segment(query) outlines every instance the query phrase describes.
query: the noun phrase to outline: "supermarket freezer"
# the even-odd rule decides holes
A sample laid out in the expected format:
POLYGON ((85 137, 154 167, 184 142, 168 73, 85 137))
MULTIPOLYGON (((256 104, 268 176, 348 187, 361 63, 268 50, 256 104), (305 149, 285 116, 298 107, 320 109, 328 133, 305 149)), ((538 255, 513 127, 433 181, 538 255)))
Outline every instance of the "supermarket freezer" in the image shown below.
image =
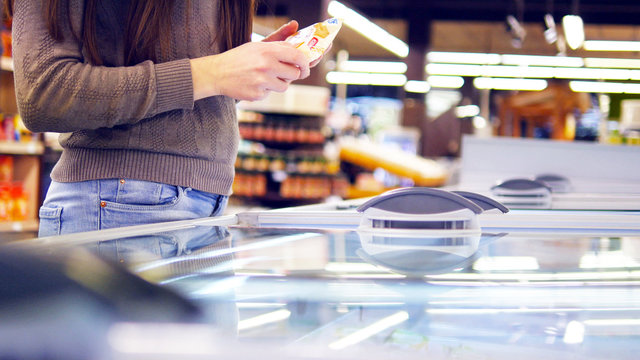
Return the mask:
MULTIPOLYGON (((508 225, 483 227, 484 212, 507 218, 498 205, 490 210, 449 191, 432 189, 402 190, 438 199, 446 215, 434 210, 429 201, 416 201, 413 206, 426 206, 410 222, 396 221, 383 210, 391 210, 398 197, 369 199, 357 205, 361 220, 356 226, 278 226, 248 225, 241 218, 256 219, 256 213, 117 229, 4 244, 2 254, 39 258, 57 265, 47 267, 48 278, 57 271, 76 286, 70 300, 64 299, 65 291, 32 284, 16 264, 9 273, 1 257, 6 282, 37 298, 4 298, 0 307, 0 354, 47 352, 48 358, 74 358, 127 359, 199 358, 368 359, 398 358, 471 359, 541 359, 634 359, 640 348, 640 228, 617 226, 615 221, 591 230, 549 225, 539 230, 508 225), (40 335, 52 331, 57 341, 43 347, 40 335)), ((343 210, 336 210, 328 223, 339 223, 343 210)), ((347 202, 341 205, 349 213, 354 204, 347 202)))
POLYGON ((0 272, 5 286, 0 307, 0 354, 22 358, 45 354, 50 358, 140 359, 263 358, 301 359, 319 358, 336 359, 425 359, 540 359, 636 359, 640 345, 640 211, 633 206, 635 176, 600 181, 588 174, 572 177, 574 184, 616 183, 614 192, 598 187, 578 187, 581 193, 624 194, 623 205, 602 207, 599 198, 583 207, 549 208, 504 207, 490 192, 497 175, 522 176, 517 170, 500 174, 495 169, 487 186, 462 174, 460 186, 443 189, 401 189, 378 197, 220 217, 108 230, 3 244, 0 254, 0 272), (53 335, 54 340, 43 344, 41 334, 53 335), (33 281, 46 273, 44 282, 33 281))

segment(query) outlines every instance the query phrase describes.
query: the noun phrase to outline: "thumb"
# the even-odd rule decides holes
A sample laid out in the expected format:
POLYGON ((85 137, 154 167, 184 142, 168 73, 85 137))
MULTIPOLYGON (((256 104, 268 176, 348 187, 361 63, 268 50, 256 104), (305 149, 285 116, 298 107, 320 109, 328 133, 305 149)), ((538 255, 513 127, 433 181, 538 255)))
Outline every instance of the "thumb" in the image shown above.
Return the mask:
POLYGON ((283 41, 289 36, 295 33, 298 29, 298 21, 293 20, 285 24, 275 31, 262 40, 265 42, 278 41, 283 41))

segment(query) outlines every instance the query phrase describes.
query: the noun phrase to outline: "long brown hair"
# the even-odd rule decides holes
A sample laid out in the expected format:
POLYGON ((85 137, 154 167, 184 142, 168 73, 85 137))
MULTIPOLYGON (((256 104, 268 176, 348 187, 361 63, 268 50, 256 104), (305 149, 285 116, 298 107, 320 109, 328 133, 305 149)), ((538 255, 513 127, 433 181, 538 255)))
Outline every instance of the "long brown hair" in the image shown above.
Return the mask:
MULTIPOLYGON (((169 48, 171 20, 171 12, 175 2, 184 0, 132 0, 126 21, 125 48, 125 58, 128 66, 148 59, 156 60, 156 50, 158 46, 162 51, 169 48)), ((219 9, 218 30, 215 41, 220 43, 223 51, 240 45, 250 40, 252 23, 255 6, 254 0, 219 0, 219 9)), ((89 62, 98 65, 102 65, 102 61, 97 44, 96 29, 97 18, 96 9, 99 0, 85 0, 84 24, 82 34, 76 34, 83 42, 89 56, 89 62)), ((49 34, 57 41, 62 40, 62 21, 69 21, 62 16, 63 5, 70 0, 44 0, 44 12, 49 34)), ((4 11, 10 18, 13 14, 13 5, 15 0, 4 0, 4 11)), ((186 0, 188 9, 191 1, 186 0)))

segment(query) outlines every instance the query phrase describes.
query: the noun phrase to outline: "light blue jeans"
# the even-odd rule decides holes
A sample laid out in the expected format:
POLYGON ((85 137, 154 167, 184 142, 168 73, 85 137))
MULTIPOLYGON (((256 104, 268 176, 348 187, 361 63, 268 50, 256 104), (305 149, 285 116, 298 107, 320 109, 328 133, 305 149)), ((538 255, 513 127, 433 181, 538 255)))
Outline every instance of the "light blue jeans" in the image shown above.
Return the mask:
POLYGON ((126 179, 104 179, 79 182, 63 183, 52 181, 43 204, 39 211, 40 223, 39 233, 40 237, 144 224, 192 219, 221 215, 226 207, 229 196, 208 193, 184 187, 145 181, 126 179))

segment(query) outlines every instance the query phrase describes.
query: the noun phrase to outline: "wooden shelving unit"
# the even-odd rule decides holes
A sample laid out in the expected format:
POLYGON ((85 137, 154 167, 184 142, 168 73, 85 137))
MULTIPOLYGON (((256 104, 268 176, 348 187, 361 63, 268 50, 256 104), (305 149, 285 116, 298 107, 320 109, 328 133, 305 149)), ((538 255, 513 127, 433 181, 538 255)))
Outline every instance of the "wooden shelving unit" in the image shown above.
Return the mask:
MULTIPOLYGON (((0 239, 10 239, 31 238, 37 234, 38 226, 38 211, 40 204, 40 193, 42 157, 45 151, 44 143, 39 140, 26 142, 0 141, 0 155, 9 155, 13 157, 13 181, 21 182, 28 196, 27 205, 28 218, 23 221, 0 221, 0 239)), ((13 73, 13 60, 8 57, 0 57, 0 112, 7 114, 17 114, 13 73)))

